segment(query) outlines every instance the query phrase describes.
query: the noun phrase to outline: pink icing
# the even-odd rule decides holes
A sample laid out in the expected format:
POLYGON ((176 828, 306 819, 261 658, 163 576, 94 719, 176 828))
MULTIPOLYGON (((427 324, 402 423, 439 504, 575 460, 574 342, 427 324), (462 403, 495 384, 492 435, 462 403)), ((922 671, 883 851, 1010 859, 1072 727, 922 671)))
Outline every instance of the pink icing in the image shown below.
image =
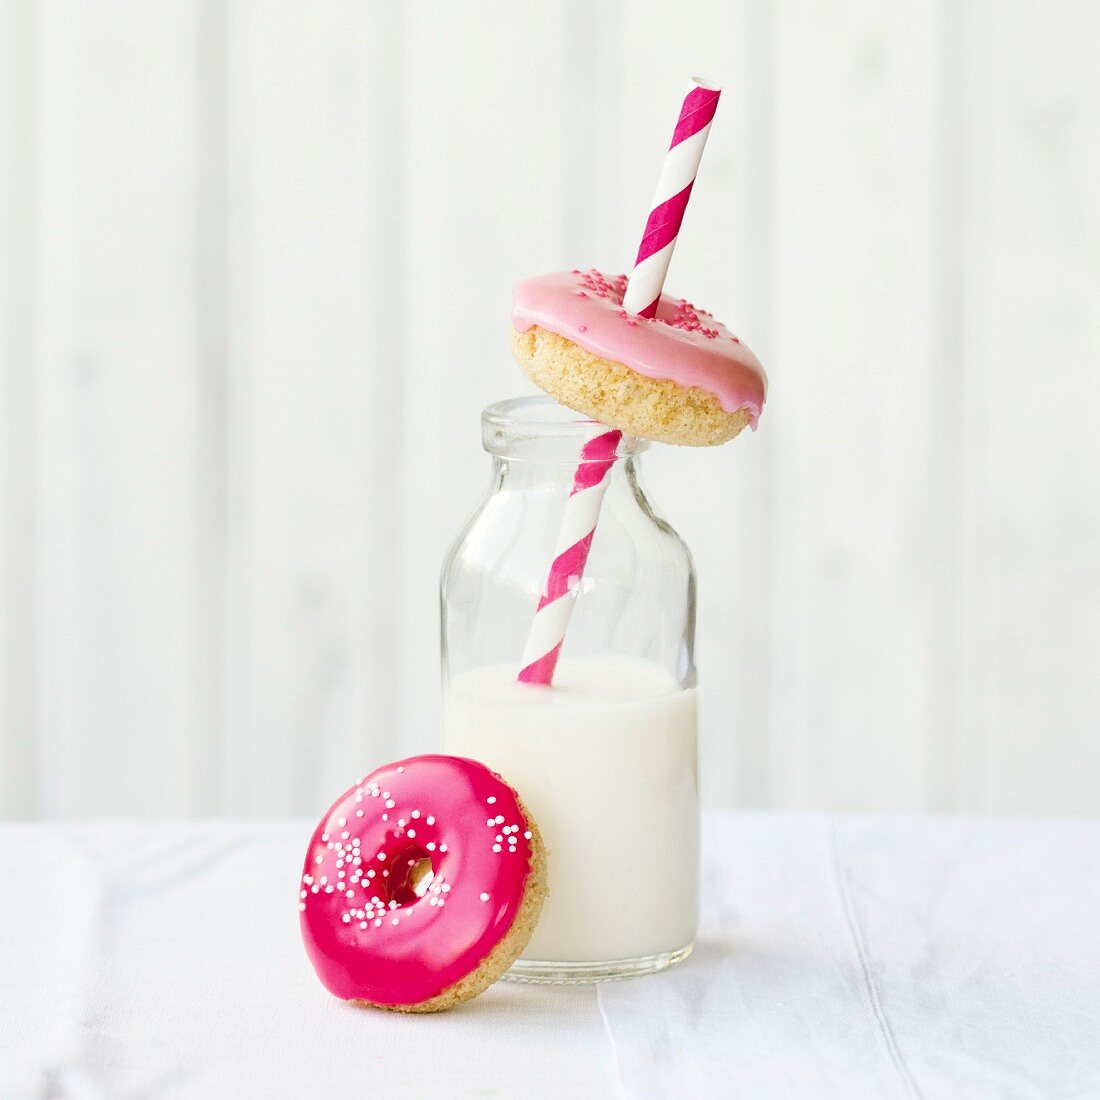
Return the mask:
POLYGON ((337 997, 391 1005, 411 1004, 427 1000, 475 969, 509 930, 520 907, 529 870, 530 852, 528 825, 512 789, 484 765, 473 760, 441 755, 420 755, 378 769, 344 794, 321 820, 309 844, 299 891, 300 924, 306 951, 323 985, 337 997), (419 897, 406 880, 412 866, 428 858, 434 876, 419 897))
POLYGON ((517 331, 525 331, 536 325, 571 341, 594 355, 624 364, 645 377, 672 381, 685 388, 696 387, 713 395, 727 413, 744 409, 754 430, 766 399, 767 377, 753 352, 710 314, 686 301, 662 294, 655 318, 632 316, 621 307, 627 280, 625 274, 609 278, 594 269, 545 275, 520 282, 514 290, 512 322, 517 331))

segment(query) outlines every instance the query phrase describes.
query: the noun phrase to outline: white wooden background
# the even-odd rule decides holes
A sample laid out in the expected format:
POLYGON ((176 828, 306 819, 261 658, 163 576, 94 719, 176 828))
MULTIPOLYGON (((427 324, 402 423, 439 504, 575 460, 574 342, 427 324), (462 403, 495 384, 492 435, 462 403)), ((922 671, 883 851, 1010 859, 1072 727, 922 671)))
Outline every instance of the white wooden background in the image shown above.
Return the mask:
POLYGON ((669 284, 729 320, 769 365, 773 386, 760 433, 710 454, 656 449, 646 459, 652 494, 695 549, 700 578, 706 793, 711 804, 1100 813, 1100 64, 1100 5, 1089 0, 601 3, 163 2, 159 0, 2 0, 0 14, 0 812, 13 815, 315 812, 368 765, 437 744, 437 565, 489 472, 477 438, 481 405, 528 389, 508 358, 509 287, 520 276, 576 265, 628 266, 685 77, 698 72, 727 86, 669 284))

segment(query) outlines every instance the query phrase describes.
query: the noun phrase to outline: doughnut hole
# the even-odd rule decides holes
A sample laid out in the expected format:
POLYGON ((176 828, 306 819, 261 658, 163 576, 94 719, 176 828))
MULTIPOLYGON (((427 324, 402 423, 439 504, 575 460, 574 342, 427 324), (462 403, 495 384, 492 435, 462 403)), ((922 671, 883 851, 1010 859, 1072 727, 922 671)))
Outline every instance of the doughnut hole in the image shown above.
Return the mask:
POLYGON ((414 903, 425 896, 434 878, 434 867, 430 854, 421 845, 414 843, 406 843, 391 851, 389 856, 391 872, 386 882, 387 900, 397 901, 399 908, 414 903))

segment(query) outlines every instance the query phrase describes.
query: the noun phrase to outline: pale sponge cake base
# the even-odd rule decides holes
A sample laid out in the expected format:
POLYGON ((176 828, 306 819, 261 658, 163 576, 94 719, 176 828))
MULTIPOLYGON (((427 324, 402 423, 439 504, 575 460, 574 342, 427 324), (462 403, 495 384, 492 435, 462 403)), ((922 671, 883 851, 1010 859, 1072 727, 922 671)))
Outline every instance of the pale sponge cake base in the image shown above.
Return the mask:
POLYGON ((409 1004, 382 1004, 360 999, 352 1003, 406 1013, 428 1013, 446 1010, 476 997, 502 976, 525 949, 535 929, 548 892, 547 857, 541 834, 522 801, 517 799, 531 837, 530 842, 530 870, 526 880, 522 899, 511 928, 474 970, 433 997, 421 1002, 409 1004))
POLYGON ((564 405, 613 428, 653 441, 689 446, 712 446, 728 442, 747 426, 749 418, 745 409, 726 413, 715 396, 697 388, 685 388, 672 381, 647 378, 621 363, 597 357, 565 338, 535 325, 523 332, 511 330, 512 353, 529 379, 564 405))

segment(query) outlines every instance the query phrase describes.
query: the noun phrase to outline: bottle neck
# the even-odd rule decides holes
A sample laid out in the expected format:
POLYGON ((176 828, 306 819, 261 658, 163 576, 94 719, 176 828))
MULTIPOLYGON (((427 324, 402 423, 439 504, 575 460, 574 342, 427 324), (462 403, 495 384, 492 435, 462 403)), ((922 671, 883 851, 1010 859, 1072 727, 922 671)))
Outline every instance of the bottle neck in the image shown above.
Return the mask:
MULTIPOLYGON (((571 461, 538 461, 514 458, 498 454, 493 456, 493 491, 529 491, 548 489, 566 495, 576 488, 597 479, 586 472, 585 468, 588 464, 580 462, 575 458, 571 461)), ((614 486, 622 484, 632 492, 639 492, 639 455, 617 458, 610 467, 601 467, 609 490, 614 486)))
POLYGON ((491 454, 512 461, 527 461, 540 464, 559 464, 576 467, 580 462, 630 458, 642 453, 649 445, 647 441, 616 431, 564 407, 547 395, 500 401, 482 412, 482 440, 485 450, 491 454))

